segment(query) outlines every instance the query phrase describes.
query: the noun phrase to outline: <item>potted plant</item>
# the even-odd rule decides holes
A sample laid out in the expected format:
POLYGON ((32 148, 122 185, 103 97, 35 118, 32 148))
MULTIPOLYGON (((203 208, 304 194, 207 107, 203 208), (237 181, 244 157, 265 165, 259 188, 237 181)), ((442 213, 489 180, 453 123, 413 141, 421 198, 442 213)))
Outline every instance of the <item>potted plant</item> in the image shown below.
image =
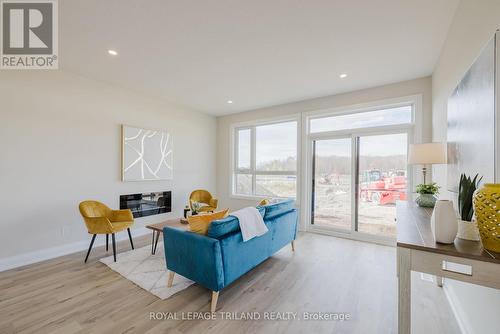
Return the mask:
POLYGON ((479 231, 475 220, 473 202, 473 195, 482 179, 482 177, 478 179, 479 175, 477 173, 473 179, 465 174, 461 174, 459 186, 458 199, 458 210, 460 216, 458 220, 458 237, 462 239, 476 241, 480 240, 479 231))
POLYGON ((434 207, 435 204, 437 199, 435 195, 439 193, 439 188, 440 188, 436 183, 433 183, 429 184, 420 184, 416 186, 416 191, 419 195, 415 200, 417 204, 421 207, 434 207))

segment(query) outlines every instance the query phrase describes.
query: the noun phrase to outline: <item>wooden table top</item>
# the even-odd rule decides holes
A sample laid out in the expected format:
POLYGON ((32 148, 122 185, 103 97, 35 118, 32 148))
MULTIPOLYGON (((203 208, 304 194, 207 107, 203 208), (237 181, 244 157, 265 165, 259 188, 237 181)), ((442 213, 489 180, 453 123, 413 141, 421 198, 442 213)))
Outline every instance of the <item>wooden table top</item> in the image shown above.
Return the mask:
POLYGON ((166 226, 184 229, 188 230, 188 224, 185 224, 181 223, 181 219, 179 218, 175 218, 173 219, 169 219, 165 221, 158 223, 146 225, 145 227, 152 230, 160 232, 163 232, 164 227, 168 227, 166 226))
POLYGON ((432 208, 422 208, 410 201, 398 201, 396 205, 397 209, 397 246, 407 248, 443 254, 446 255, 496 263, 500 264, 500 253, 491 252, 484 249, 480 241, 472 241, 456 238, 453 244, 444 244, 436 243, 431 228, 430 220, 432 213, 432 208))

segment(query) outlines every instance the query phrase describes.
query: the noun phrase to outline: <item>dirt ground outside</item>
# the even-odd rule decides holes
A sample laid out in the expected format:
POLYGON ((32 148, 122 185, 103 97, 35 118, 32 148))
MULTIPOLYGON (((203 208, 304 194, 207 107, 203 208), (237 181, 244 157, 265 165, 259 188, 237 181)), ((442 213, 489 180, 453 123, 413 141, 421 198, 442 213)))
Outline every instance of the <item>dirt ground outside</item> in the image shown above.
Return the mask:
MULTIPOLYGON (((350 230, 351 226, 351 212, 350 189, 349 185, 316 184, 315 188, 314 223, 316 225, 332 227, 350 230)), ((372 202, 368 202, 360 201, 358 216, 358 228, 360 232, 391 237, 396 237, 396 225, 395 221, 396 211, 394 204, 378 205, 372 202)))

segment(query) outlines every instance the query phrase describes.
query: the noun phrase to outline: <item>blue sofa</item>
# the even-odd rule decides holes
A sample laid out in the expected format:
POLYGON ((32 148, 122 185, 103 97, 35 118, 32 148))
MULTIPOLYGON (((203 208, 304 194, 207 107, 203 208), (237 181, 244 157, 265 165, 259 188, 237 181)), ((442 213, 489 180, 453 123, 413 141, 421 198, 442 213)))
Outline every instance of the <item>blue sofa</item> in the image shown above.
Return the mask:
POLYGON ((258 208, 269 230, 266 234, 252 239, 247 242, 243 242, 238 219, 232 215, 220 220, 213 221, 209 227, 207 236, 171 227, 165 227, 163 231, 166 262, 169 273, 168 287, 172 285, 175 272, 213 291, 212 292, 211 312, 215 311, 219 291, 262 262, 289 243, 293 245, 297 232, 297 211, 294 207, 294 200, 287 200, 258 208))

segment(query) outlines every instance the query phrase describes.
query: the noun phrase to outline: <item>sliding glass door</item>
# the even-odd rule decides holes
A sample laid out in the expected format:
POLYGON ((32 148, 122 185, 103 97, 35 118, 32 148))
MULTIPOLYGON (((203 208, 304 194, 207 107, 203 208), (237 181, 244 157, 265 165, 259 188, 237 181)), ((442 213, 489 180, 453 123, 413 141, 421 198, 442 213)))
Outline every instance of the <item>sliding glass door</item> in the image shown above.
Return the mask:
POLYGON ((317 140, 313 141, 313 170, 312 223, 318 226, 325 226, 344 231, 350 231, 352 222, 351 216, 352 166, 352 153, 351 138, 346 138, 317 140))
POLYGON ((372 111, 335 115, 309 119, 310 171, 308 176, 311 186, 311 225, 316 229, 329 230, 340 233, 352 235, 362 239, 393 240, 396 234, 395 209, 396 201, 407 200, 408 179, 407 152, 412 125, 412 106, 401 106, 372 111))
POLYGON ((395 201, 407 199, 407 167, 406 159, 408 140, 407 133, 394 133, 392 134, 362 135, 353 135, 347 138, 337 138, 317 139, 312 141, 312 199, 311 222, 314 226, 329 228, 341 232, 360 232, 366 234, 390 238, 395 236, 395 201))
POLYGON ((395 201, 400 200, 406 200, 407 194, 407 134, 402 132, 397 134, 388 134, 356 137, 357 147, 357 181, 356 226, 355 230, 363 233, 388 237, 396 237, 395 210, 395 201))

